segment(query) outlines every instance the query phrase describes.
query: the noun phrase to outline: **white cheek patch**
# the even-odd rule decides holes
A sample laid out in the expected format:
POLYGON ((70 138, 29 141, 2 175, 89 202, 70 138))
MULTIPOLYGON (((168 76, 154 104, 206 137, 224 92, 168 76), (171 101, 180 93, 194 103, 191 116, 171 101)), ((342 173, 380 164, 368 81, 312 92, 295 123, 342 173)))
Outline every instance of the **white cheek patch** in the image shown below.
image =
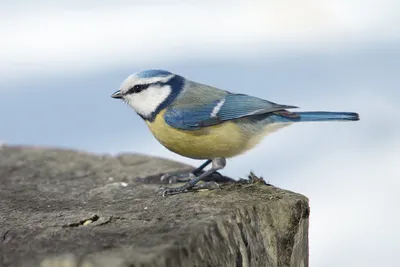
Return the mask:
POLYGON ((148 117, 167 99, 171 92, 171 87, 167 85, 161 87, 157 86, 151 86, 145 90, 139 93, 130 94, 125 96, 127 103, 139 114, 145 117, 148 117))

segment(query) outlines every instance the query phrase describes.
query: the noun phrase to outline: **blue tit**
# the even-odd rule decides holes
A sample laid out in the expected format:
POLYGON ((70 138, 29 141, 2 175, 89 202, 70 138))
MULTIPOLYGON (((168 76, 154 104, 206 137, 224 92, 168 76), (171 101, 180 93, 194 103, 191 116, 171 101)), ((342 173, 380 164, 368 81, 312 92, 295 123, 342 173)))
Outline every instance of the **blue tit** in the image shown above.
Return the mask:
POLYGON ((265 136, 282 128, 298 122, 333 121, 359 121, 359 114, 351 112, 327 112, 323 111, 307 112, 293 112, 287 110, 297 108, 296 106, 279 104, 244 94, 238 94, 189 80, 179 75, 163 70, 146 70, 129 75, 118 90, 111 97, 125 101, 143 119, 154 136, 161 144, 171 151, 188 158, 206 160, 203 164, 188 176, 187 183, 180 187, 166 189, 163 195, 180 193, 190 190, 195 190, 199 181, 224 168, 226 164, 226 158, 230 158, 241 154, 256 146, 265 136), (212 167, 206 171, 202 170, 212 162, 212 167))

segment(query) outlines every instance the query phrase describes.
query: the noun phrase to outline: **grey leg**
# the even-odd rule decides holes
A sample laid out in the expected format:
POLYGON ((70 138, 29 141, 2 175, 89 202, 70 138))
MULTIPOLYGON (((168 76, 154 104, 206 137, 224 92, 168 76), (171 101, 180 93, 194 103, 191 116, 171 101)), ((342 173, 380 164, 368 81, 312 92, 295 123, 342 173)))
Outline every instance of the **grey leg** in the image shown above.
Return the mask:
POLYGON ((192 172, 195 175, 197 175, 206 167, 213 161, 209 159, 210 160, 208 160, 201 165, 192 172))
POLYGON ((163 191, 163 196, 170 195, 178 194, 186 192, 192 189, 192 190, 196 189, 195 186, 198 182, 211 175, 215 172, 224 168, 226 164, 226 162, 225 158, 220 157, 222 158, 216 158, 212 160, 212 168, 199 175, 193 178, 184 185, 180 187, 173 188, 169 188, 163 191))
POLYGON ((204 168, 208 166, 212 161, 213 160, 207 160, 201 165, 190 173, 184 173, 170 174, 166 174, 162 175, 160 179, 163 183, 167 182, 170 183, 174 183, 185 182, 189 181, 194 178, 202 172, 204 168))

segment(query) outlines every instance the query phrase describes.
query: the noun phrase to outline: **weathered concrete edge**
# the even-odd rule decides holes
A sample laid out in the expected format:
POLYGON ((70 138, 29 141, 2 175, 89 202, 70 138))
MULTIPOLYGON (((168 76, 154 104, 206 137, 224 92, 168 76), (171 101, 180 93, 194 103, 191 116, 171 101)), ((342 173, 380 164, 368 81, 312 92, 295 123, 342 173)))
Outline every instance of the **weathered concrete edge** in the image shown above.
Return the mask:
MULTIPOLYGON (((163 244, 164 248, 160 253, 151 256, 143 255, 137 255, 137 261, 135 258, 134 263, 144 267, 179 266, 227 266, 222 264, 229 262, 235 266, 252 266, 250 259, 251 251, 263 244, 251 242, 252 238, 249 232, 253 227, 249 221, 245 222, 250 217, 255 220, 257 213, 261 213, 266 210, 274 210, 274 206, 279 206, 271 202, 262 204, 240 206, 234 213, 225 216, 217 217, 213 220, 202 222, 192 227, 193 234, 186 239, 180 239, 171 244, 163 244), (217 249, 218 253, 214 253, 217 249)), ((308 236, 309 218, 310 211, 308 199, 304 196, 297 194, 302 197, 291 203, 294 207, 291 211, 288 235, 283 237, 278 235, 273 237, 277 247, 273 249, 276 253, 267 255, 268 261, 274 266, 288 266, 305 267, 309 266, 308 236)), ((86 256, 81 261, 82 265, 75 265, 78 267, 85 267, 87 266, 96 267, 99 260, 98 255, 102 255, 101 259, 120 264, 132 264, 132 262, 123 262, 115 255, 107 255, 108 253, 101 252, 86 256)), ((272 233, 280 230, 274 229, 272 225, 263 230, 272 233)), ((274 222, 274 214, 269 214, 274 222)), ((261 240, 266 244, 271 240, 261 240)), ((126 266, 124 265, 114 265, 117 266, 126 266)))

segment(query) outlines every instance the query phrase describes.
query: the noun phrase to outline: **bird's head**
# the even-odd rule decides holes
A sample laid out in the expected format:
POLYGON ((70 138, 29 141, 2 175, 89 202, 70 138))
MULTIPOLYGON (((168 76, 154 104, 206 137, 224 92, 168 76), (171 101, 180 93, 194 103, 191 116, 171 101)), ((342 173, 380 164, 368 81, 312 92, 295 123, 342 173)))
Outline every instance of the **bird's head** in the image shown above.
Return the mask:
POLYGON ((122 84, 119 90, 114 93, 111 97, 123 100, 137 112, 143 119, 152 121, 158 113, 172 103, 184 87, 185 81, 183 77, 164 70, 147 70, 135 73, 127 77, 122 84))

